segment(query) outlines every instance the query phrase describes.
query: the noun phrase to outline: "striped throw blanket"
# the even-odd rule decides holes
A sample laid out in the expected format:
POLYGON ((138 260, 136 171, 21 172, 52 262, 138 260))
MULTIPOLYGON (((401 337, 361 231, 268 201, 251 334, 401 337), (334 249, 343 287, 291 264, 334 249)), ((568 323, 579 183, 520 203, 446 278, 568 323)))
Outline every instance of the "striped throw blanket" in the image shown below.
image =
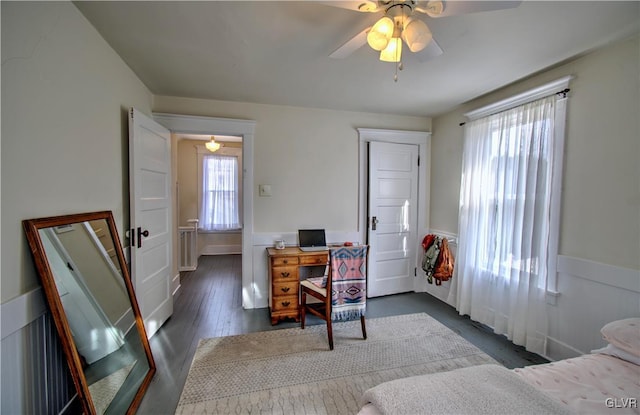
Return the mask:
POLYGON ((368 246, 362 245, 363 246, 341 247, 330 250, 330 261, 332 280, 332 287, 331 295, 332 307, 331 320, 350 320, 359 318, 365 315, 366 303, 366 264, 368 246))

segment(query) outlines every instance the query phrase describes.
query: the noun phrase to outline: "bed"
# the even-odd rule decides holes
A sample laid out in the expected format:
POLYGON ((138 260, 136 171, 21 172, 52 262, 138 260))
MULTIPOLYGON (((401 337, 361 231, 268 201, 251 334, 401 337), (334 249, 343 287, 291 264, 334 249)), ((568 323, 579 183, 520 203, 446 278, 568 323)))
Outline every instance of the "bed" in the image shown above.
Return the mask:
POLYGON ((498 365, 483 365, 464 368, 452 371, 395 380, 381 384, 366 391, 363 396, 360 415, 453 413, 458 414, 554 414, 589 413, 640 414, 640 322, 640 318, 630 318, 609 323, 602 328, 601 332, 608 345, 585 355, 555 362, 510 370, 498 365))

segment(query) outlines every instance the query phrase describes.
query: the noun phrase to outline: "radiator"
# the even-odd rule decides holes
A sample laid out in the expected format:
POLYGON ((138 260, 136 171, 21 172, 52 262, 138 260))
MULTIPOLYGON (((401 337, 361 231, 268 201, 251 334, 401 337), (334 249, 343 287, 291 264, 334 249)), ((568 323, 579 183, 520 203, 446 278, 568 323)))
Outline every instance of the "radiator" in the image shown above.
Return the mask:
POLYGON ((178 271, 194 271, 197 267, 198 254, 197 251, 197 220, 193 219, 188 221, 191 225, 187 226, 179 226, 179 242, 180 250, 178 271))

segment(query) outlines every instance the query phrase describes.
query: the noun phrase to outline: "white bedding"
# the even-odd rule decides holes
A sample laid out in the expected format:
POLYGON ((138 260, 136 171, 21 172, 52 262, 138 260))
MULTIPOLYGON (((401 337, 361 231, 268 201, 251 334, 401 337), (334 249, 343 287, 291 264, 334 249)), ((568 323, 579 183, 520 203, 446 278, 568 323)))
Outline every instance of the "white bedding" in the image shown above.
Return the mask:
POLYGON ((530 366, 520 369, 514 369, 515 373, 534 386, 578 413, 585 414, 591 413, 596 414, 607 412, 618 414, 640 414, 640 366, 618 358, 602 354, 588 354, 578 357, 541 365, 530 366))
POLYGON ((631 414, 640 414, 640 366, 618 358, 602 354, 591 354, 556 362, 511 370, 495 365, 481 365, 445 372, 396 380, 379 385, 365 392, 362 409, 358 415, 401 414, 434 414, 527 413, 631 414))
POLYGON ((360 415, 444 413, 561 413, 569 412, 583 414, 640 414, 640 317, 632 317, 607 323, 600 331, 608 346, 578 357, 555 362, 511 370, 495 365, 484 365, 387 382, 365 391, 360 415))
POLYGON ((361 414, 379 413, 386 414, 439 414, 443 413, 462 414, 530 414, 534 415, 550 414, 559 415, 572 413, 567 406, 539 391, 512 371, 501 366, 491 364, 468 367, 451 371, 400 379, 384 383, 370 389, 363 394, 363 401, 371 404, 362 409, 361 414))

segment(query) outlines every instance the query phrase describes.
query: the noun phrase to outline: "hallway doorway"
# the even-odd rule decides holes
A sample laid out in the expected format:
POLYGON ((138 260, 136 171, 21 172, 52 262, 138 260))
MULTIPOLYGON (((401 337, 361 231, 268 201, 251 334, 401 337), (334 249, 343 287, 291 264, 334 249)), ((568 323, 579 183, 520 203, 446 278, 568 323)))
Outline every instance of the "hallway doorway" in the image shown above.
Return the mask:
MULTIPOLYGON (((237 136, 203 135, 174 133, 175 150, 177 154, 176 173, 175 182, 177 187, 176 196, 176 215, 181 237, 179 263, 193 262, 193 256, 208 255, 242 254, 242 232, 243 220, 242 209, 244 196, 242 186, 244 165, 242 154, 242 137, 237 136), (212 136, 215 142, 221 146, 213 153, 205 145, 210 142, 212 136), (193 233, 187 230, 198 229, 193 233)), ((183 267, 182 271, 193 270, 193 267, 183 267)))
MULTIPOLYGON (((252 243, 253 229, 253 146, 255 121, 174 114, 160 113, 154 113, 152 118, 174 133, 209 135, 217 135, 242 137, 242 147, 243 174, 241 186, 243 198, 242 203, 241 255, 242 265, 241 269, 242 277, 242 307, 246 309, 254 308, 256 298, 255 285, 253 273, 253 247, 252 243)), ((177 163, 177 152, 173 151, 173 162, 175 167, 177 163)), ((178 209, 174 204, 174 214, 178 209)), ((179 188, 174 191, 179 193, 179 188)))

